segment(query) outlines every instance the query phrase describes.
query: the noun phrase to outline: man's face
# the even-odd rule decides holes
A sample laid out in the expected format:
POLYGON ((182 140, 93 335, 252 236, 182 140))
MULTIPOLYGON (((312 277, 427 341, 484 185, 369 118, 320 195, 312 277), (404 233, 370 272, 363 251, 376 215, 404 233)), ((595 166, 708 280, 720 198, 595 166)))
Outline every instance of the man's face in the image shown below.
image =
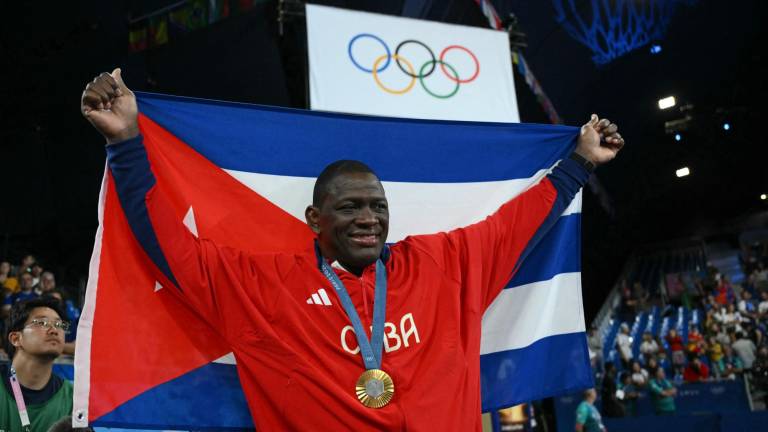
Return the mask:
POLYGON ((338 175, 328 184, 328 193, 318 209, 316 221, 307 220, 311 227, 317 234, 321 249, 328 258, 337 260, 349 270, 356 272, 376 261, 381 253, 387 237, 389 216, 387 200, 382 185, 374 175, 365 173, 352 173, 338 175))
POLYGON ((22 291, 27 291, 32 289, 33 285, 33 276, 29 273, 23 273, 20 277, 20 287, 22 291))
POLYGON ((0 274, 8 274, 10 271, 10 264, 11 263, 3 261, 5 262, 0 262, 0 274))
POLYGON ((55 358, 61 355, 64 346, 65 338, 65 332, 52 326, 45 327, 36 324, 32 321, 46 321, 53 323, 61 320, 60 316, 52 309, 45 307, 39 307, 33 309, 22 330, 15 332, 11 332, 9 336, 17 351, 23 351, 28 354, 36 356, 43 356, 55 358))
POLYGON ((54 275, 50 273, 47 272, 42 274, 41 279, 41 285, 42 291, 49 291, 55 289, 56 285, 54 275))

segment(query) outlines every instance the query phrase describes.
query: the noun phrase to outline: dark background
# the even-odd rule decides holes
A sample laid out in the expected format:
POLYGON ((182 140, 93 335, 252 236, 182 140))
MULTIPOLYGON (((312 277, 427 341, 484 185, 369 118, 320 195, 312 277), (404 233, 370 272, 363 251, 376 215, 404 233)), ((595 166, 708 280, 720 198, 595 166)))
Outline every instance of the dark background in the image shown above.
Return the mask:
MULTIPOLYGON (((678 8, 661 43, 663 52, 652 56, 646 46, 599 67, 592 62, 590 50, 572 39, 556 21, 552 1, 494 1, 501 16, 514 11, 529 41, 523 55, 567 124, 580 125, 593 111, 618 123, 628 144, 618 160, 600 169, 596 174, 611 200, 608 212, 591 193, 585 193, 583 256, 584 293, 588 319, 596 312, 631 252, 652 244, 682 238, 728 237, 740 226, 764 223, 768 205, 758 197, 768 191, 762 123, 766 120, 766 25, 766 2, 757 0, 732 2, 694 1, 678 8), (681 110, 659 111, 656 100, 674 94, 694 120, 680 143, 664 132, 664 121, 680 117, 681 110), (693 175, 678 180, 673 173, 682 166, 689 166, 693 175), (722 130, 724 120, 732 125, 730 132, 722 130)), ((283 36, 278 33, 277 1, 265 1, 247 12, 171 40, 167 45, 136 53, 128 51, 128 19, 174 2, 145 0, 104 2, 89 0, 76 2, 25 1, 9 5, 0 34, 3 65, 0 69, 2 120, 0 131, 0 255, 17 263, 23 253, 33 253, 64 282, 77 287, 86 273, 97 223, 96 203, 104 165, 103 140, 79 114, 79 97, 85 84, 100 72, 122 66, 124 79, 132 89, 216 99, 306 108, 306 63, 304 21, 300 16, 285 24, 283 36)), ((427 1, 319 1, 315 3, 400 15, 405 7, 422 4, 419 15, 426 19, 483 27, 488 23, 473 0, 427 1)), ((522 121, 547 123, 547 118, 518 72, 514 72, 522 121)), ((589 1, 575 1, 586 9, 589 1)))

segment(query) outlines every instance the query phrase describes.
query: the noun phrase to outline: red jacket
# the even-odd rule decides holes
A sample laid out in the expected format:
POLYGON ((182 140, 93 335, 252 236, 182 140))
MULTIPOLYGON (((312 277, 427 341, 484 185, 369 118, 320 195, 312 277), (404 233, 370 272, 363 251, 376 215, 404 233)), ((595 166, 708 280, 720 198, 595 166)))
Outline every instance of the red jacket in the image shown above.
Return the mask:
MULTIPOLYGON (((139 242, 177 290, 171 290, 212 324, 233 349, 241 382, 258 431, 350 430, 481 431, 479 360, 481 321, 485 309, 505 285, 537 235, 550 227, 588 177, 587 172, 573 160, 565 160, 545 179, 479 223, 447 233, 413 236, 391 246, 387 261, 388 289, 384 348, 382 368, 394 379, 395 393, 392 402, 379 410, 365 407, 355 397, 355 383, 364 369, 351 325, 331 285, 321 273, 311 244, 304 253, 252 255, 194 237, 175 215, 161 187, 154 182, 140 138, 108 147, 110 167, 123 209, 139 242), (308 301, 315 296, 329 300, 330 306, 308 301), (147 216, 150 224, 141 225, 147 216)), ((336 270, 347 289, 365 327, 370 328, 374 294, 374 269, 371 265, 360 278, 342 270, 336 270)))

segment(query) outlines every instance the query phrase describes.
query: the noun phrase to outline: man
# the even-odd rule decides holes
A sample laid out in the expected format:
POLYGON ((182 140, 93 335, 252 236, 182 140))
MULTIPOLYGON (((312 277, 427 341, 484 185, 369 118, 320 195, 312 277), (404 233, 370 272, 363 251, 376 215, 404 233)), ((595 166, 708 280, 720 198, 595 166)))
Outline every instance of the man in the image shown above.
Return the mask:
POLYGON ((19 275, 20 287, 18 292, 8 296, 4 300, 2 312, 3 317, 7 317, 10 312, 11 308, 15 303, 36 298, 38 295, 34 289, 34 282, 33 275, 29 272, 24 272, 19 275))
POLYGON ((56 282, 55 277, 53 273, 49 271, 44 271, 40 277, 40 283, 36 291, 39 295, 43 295, 52 292, 56 289, 56 282))
POLYGON ((578 406, 576 412, 576 417, 575 432, 605 432, 606 430, 602 423, 600 413, 594 405, 596 398, 596 392, 594 388, 584 391, 584 399, 578 406))
POLYGON ((605 417, 622 417, 626 414, 624 408, 619 399, 617 393, 617 373, 615 365, 613 362, 606 362, 604 366, 605 374, 603 378, 601 391, 602 401, 602 412, 605 417))
POLYGON ((312 203, 305 210, 307 224, 317 238, 303 253, 247 254, 195 236, 173 215, 163 189, 156 181, 138 128, 136 99, 117 71, 101 74, 86 86, 81 98, 81 112, 106 139, 110 173, 133 235, 159 270, 155 273, 164 286, 219 331, 235 353, 241 383, 258 430, 480 430, 479 351, 482 314, 511 277, 516 267, 541 234, 551 227, 589 176, 590 168, 613 159, 624 143, 615 125, 594 116, 582 129, 575 156, 562 161, 547 178, 478 224, 446 233, 412 237, 385 248, 389 224, 388 201, 379 179, 364 163, 340 160, 328 166, 316 180, 312 203), (306 308, 307 304, 323 304, 325 308, 306 308))
POLYGON ((653 403, 654 409, 657 415, 674 415, 676 410, 674 398, 677 394, 677 390, 670 381, 666 379, 664 369, 660 367, 657 368, 655 377, 650 380, 649 387, 650 392, 653 403))
POLYGON ((7 340, 8 351, 12 360, 10 369, 4 367, 1 373, 4 385, 0 386, 0 431, 22 431, 22 415, 19 411, 15 394, 19 392, 25 405, 31 432, 47 431, 49 427, 72 412, 73 385, 52 373, 53 361, 62 353, 65 335, 70 325, 61 319, 62 315, 56 302, 50 299, 39 298, 16 303, 12 309, 7 340))
POLYGON ((18 291, 18 279, 11 276, 11 267, 10 262, 6 261, 2 261, 0 264, 0 290, 4 290, 8 293, 14 293, 18 291))
POLYGON ((747 338, 746 332, 737 332, 736 340, 732 345, 733 350, 743 362, 744 368, 748 370, 751 369, 756 357, 757 349, 753 341, 747 338))
POLYGON ((689 362, 684 371, 683 375, 683 379, 688 383, 707 381, 710 375, 709 367, 704 363, 701 360, 698 355, 692 354, 689 357, 689 362))

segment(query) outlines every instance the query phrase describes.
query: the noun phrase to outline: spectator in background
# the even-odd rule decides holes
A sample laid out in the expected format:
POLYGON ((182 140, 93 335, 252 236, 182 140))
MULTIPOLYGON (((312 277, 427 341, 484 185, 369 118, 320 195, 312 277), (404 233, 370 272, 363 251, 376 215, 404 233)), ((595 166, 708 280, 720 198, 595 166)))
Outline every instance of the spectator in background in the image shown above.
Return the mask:
POLYGON ((709 379, 709 369, 707 365, 702 362, 700 358, 696 355, 691 355, 688 364, 685 369, 683 375, 684 380, 689 383, 705 381, 709 379))
POLYGON ((33 289, 33 275, 29 272, 24 272, 19 276, 20 288, 18 292, 6 297, 3 304, 2 313, 3 317, 7 317, 9 315, 11 308, 15 303, 36 298, 38 296, 33 289))
POLYGON ((742 330, 741 326, 742 318, 738 311, 736 311, 734 304, 731 303, 726 306, 720 308, 720 311, 714 317, 719 321, 721 325, 727 329, 732 328, 736 329, 738 331, 742 330))
POLYGON ((738 303, 737 309, 743 319, 747 320, 753 323, 757 322, 758 316, 758 312, 757 307, 752 299, 752 295, 749 291, 743 290, 741 294, 741 299, 738 303))
POLYGON ((736 379, 737 375, 742 373, 744 368, 742 360, 738 356, 734 355, 733 351, 730 345, 723 345, 723 355, 720 360, 715 366, 718 370, 719 376, 724 379, 736 379))
POLYGON ((616 370, 615 365, 611 362, 606 362, 604 366, 605 373, 602 384, 601 394, 603 415, 606 417, 620 417, 624 416, 624 410, 622 405, 617 398, 616 370))
POLYGON ((757 348, 754 343, 746 337, 745 333, 741 332, 737 332, 737 340, 732 345, 733 350, 742 361, 745 369, 751 369, 756 357, 757 348))
POLYGON ((760 292, 761 301, 758 305, 758 311, 761 320, 768 319, 768 289, 760 292))
POLYGON ((19 274, 26 272, 31 272, 33 264, 37 261, 34 255, 28 254, 23 257, 21 261, 20 265, 16 273, 19 274))
POLYGON ((657 415, 674 415, 676 410, 674 398, 677 394, 677 390, 670 381, 665 378, 664 368, 658 368, 655 377, 649 381, 649 388, 654 408, 657 415))
POLYGON ((39 262, 35 262, 31 267, 30 273, 32 274, 33 278, 33 287, 37 290, 39 287, 40 281, 40 277, 44 270, 42 266, 39 262))
POLYGON ((602 367, 603 359, 603 344, 602 339, 598 332, 596 327, 592 326, 590 329, 588 335, 588 344, 590 359, 592 366, 593 370, 599 370, 600 367, 602 367))
POLYGON ((632 320, 636 313, 637 300, 632 297, 631 290, 626 286, 622 291, 622 298, 618 310, 618 317, 620 321, 625 322, 632 320))
POLYGON ((685 356, 682 337, 678 334, 675 328, 669 330, 667 337, 666 337, 672 359, 672 364, 676 374, 681 373, 685 363, 685 356))
POLYGON ((768 406, 768 347, 764 346, 759 349, 756 360, 753 364, 752 372, 753 382, 756 389, 764 392, 764 403, 768 406))
POLYGON ((711 366, 713 364, 714 375, 719 378, 720 375, 720 370, 715 366, 719 363, 723 356, 723 347, 717 340, 714 336, 710 336, 708 345, 707 346, 707 354, 709 358, 711 366))
POLYGON ((649 374, 646 370, 642 369, 640 363, 637 361, 633 361, 631 368, 631 380, 634 385, 638 388, 643 388, 647 386, 649 378, 649 374))
POLYGON ((643 355, 646 360, 657 355, 660 349, 658 344, 653 338, 650 332, 647 331, 643 333, 643 340, 640 346, 640 351, 643 355))
POLYGON ((10 293, 14 293, 18 291, 19 286, 18 279, 15 277, 11 276, 11 267, 10 262, 6 261, 2 261, 0 264, 0 291, 4 290, 10 293))
POLYGON ((584 391, 584 399, 578 406, 576 411, 575 432, 603 432, 606 430, 602 423, 600 413, 594 405, 596 398, 596 392, 594 388, 584 391))
POLYGON ((750 281, 757 290, 768 290, 768 270, 765 266, 763 262, 758 262, 756 268, 750 275, 750 281))
POLYGON ((695 325, 690 325, 688 335, 687 352, 692 353, 698 355, 702 353, 704 348, 704 341, 703 337, 695 325))
POLYGON ((724 306, 734 301, 733 289, 728 280, 727 276, 719 274, 719 280, 716 288, 715 289, 715 300, 719 305, 724 306))
POLYGON ((730 338, 726 332, 717 324, 713 324, 710 328, 710 335, 715 338, 716 341, 722 345, 730 345, 732 342, 730 338))
POLYGON ((635 301, 635 312, 640 312, 645 310, 648 301, 650 297, 650 293, 644 288, 640 282, 635 282, 633 285, 633 289, 632 296, 635 301))
POLYGON ((621 372, 618 387, 617 396, 623 405, 625 416, 635 416, 637 412, 636 405, 639 394, 637 387, 633 384, 631 375, 626 372, 621 372))
MULTIPOLYGON (((10 328, 7 337, 7 347, 12 360, 11 365, 18 379, 19 388, 16 389, 24 400, 31 424, 31 431, 45 431, 60 419, 71 414, 73 407, 73 388, 71 383, 53 374, 52 370, 54 361, 61 353, 68 324, 61 319, 61 314, 56 303, 46 299, 39 298, 15 303, 11 311, 10 328)), ((0 386, 0 430, 11 431, 21 431, 22 427, 11 380, 3 379, 4 384, 0 386)), ((10 376, 7 369, 2 377, 10 376)))
POLYGON ((616 345, 622 361, 624 368, 628 368, 633 357, 632 352, 632 339, 629 334, 630 332, 629 326, 625 323, 622 323, 620 327, 620 331, 616 338, 616 345))
POLYGON ((40 283, 38 287, 37 292, 39 295, 43 295, 52 291, 56 289, 56 282, 55 277, 53 273, 49 271, 46 271, 41 274, 40 279, 40 283))
POLYGON ((657 357, 651 357, 646 361, 645 370, 647 371, 647 375, 650 377, 655 376, 656 369, 660 367, 659 363, 656 358, 657 357))

